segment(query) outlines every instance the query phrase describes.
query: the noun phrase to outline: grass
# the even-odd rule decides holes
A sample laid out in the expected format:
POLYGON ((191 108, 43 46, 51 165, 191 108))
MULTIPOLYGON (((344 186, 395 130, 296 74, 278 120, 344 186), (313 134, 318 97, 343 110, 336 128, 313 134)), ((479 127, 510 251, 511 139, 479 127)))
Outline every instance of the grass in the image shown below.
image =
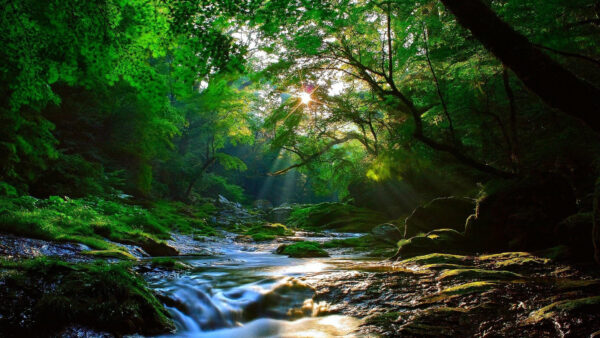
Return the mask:
POLYGON ((119 252, 126 254, 125 249, 106 241, 105 239, 121 243, 138 245, 146 247, 165 245, 163 240, 169 239, 171 231, 196 234, 197 233, 213 235, 216 231, 207 225, 205 219, 211 209, 211 205, 204 205, 196 209, 179 202, 169 202, 163 201, 152 204, 147 208, 127 203, 121 200, 106 200, 99 198, 71 199, 52 196, 47 199, 38 199, 28 196, 10 198, 6 197, 0 198, 0 231, 17 235, 47 240, 67 242, 69 241, 82 243, 94 249, 101 250, 106 254, 119 252))
POLYGON ((136 333, 151 335, 168 332, 174 328, 165 309, 148 288, 144 280, 133 273, 129 263, 109 264, 99 261, 92 263, 69 263, 55 259, 44 257, 17 261, 0 260, 0 282, 3 286, 0 290, 0 335, 7 334, 19 336, 53 336, 64 327, 74 324, 82 325, 117 335, 136 333))

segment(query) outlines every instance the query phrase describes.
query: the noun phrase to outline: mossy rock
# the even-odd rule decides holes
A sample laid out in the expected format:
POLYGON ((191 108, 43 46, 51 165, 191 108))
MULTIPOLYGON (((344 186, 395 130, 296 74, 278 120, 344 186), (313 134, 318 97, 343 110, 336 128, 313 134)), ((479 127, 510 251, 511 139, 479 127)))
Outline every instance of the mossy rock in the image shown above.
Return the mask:
POLYGON ((382 214, 375 211, 343 203, 324 202, 295 209, 291 214, 288 220, 288 225, 304 229, 313 230, 334 229, 341 232, 368 232, 377 225, 386 221, 386 217, 382 214))
POLYGON ((174 248, 165 242, 148 237, 141 243, 142 249, 151 256, 178 256, 179 252, 174 248))
POLYGON ((398 251, 395 258, 407 258, 434 253, 462 254, 470 252, 470 246, 466 241, 463 235, 455 230, 451 229, 438 229, 425 234, 418 235, 409 239, 402 240, 398 242, 398 251))
POLYGON ((483 281, 475 281, 477 282, 472 282, 458 285, 450 287, 443 289, 440 293, 444 295, 463 295, 475 293, 482 293, 493 289, 499 286, 500 284, 499 282, 483 281))
POLYGON ((525 278, 521 275, 510 271, 496 270, 474 269, 454 269, 442 272, 438 278, 440 280, 450 279, 469 280, 515 280, 525 278))
POLYGON ((416 208, 411 215, 406 218, 405 223, 405 230, 404 237, 408 238, 418 234, 441 228, 449 228, 460 232, 464 232, 466 219, 475 212, 475 202, 473 199, 457 197, 446 197, 442 198, 437 198, 420 207, 416 208))
POLYGON ((449 254, 439 253, 434 253, 426 255, 418 256, 406 259, 401 261, 401 263, 408 264, 417 264, 421 265, 430 264, 450 264, 461 265, 469 262, 469 258, 466 256, 449 254))
POLYGON ((150 265, 153 267, 162 268, 168 270, 187 270, 191 268, 193 268, 192 267, 179 261, 169 257, 155 257, 157 258, 152 258, 150 261, 150 265))
POLYGON ((468 322, 469 310, 456 307, 440 307, 425 310, 414 317, 406 324, 400 327, 399 336, 413 336, 450 337, 469 336, 465 328, 461 327, 458 323, 468 322))
POLYGON ((365 319, 365 324, 368 325, 373 325, 381 327, 382 326, 387 326, 391 323, 395 322, 400 317, 401 313, 399 312, 389 312, 387 313, 382 313, 370 316, 365 319))
POLYGON ((95 250, 83 251, 80 253, 87 255, 95 257, 106 258, 115 258, 123 260, 137 260, 137 258, 128 252, 122 250, 110 249, 108 250, 95 250))
POLYGON ((485 262, 491 264, 495 268, 502 269, 517 270, 537 266, 548 264, 551 260, 547 258, 538 257, 526 252, 506 252, 504 253, 486 255, 478 257, 479 261, 485 262))
POLYGON ((249 235, 255 241, 269 241, 274 239, 280 236, 290 236, 294 234, 294 231, 288 228, 284 225, 279 223, 266 223, 264 224, 256 225, 245 231, 244 235, 249 235))
POLYGON ((148 288, 144 280, 133 273, 130 265, 125 263, 109 264, 99 261, 92 263, 70 263, 48 258, 17 261, 0 261, 0 269, 5 271, 0 277, 0 300, 0 336, 54 336, 64 328, 74 325, 80 325, 119 336, 126 334, 140 333, 146 335, 156 335, 170 332, 175 329, 165 309, 148 288))
POLYGON ((546 319, 556 318, 560 314, 577 312, 596 313, 600 311, 600 296, 590 297, 558 301, 544 307, 531 313, 524 323, 529 324, 534 324, 546 319))
POLYGON ((291 244, 286 244, 279 246, 276 250, 277 254, 287 255, 290 257, 299 258, 322 257, 329 257, 328 253, 320 247, 319 243, 302 241, 291 244))

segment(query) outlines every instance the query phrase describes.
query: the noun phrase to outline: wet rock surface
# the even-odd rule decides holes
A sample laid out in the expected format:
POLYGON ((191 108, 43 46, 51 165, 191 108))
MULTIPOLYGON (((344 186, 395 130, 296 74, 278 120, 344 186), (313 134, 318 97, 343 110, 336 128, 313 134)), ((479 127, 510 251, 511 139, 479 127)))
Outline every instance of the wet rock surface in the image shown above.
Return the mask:
POLYGON ((26 238, 5 234, 0 234, 0 257, 11 258, 31 258, 45 256, 59 256, 66 260, 81 261, 90 260, 90 257, 83 255, 82 251, 90 250, 90 248, 82 244, 76 243, 60 243, 30 238, 26 238))
POLYGON ((365 324, 360 328, 360 333, 370 335, 413 337, 431 336, 522 337, 526 336, 545 337, 584 337, 600 330, 600 276, 592 267, 581 268, 553 263, 548 259, 521 252, 512 252, 478 257, 443 254, 431 254, 396 262, 358 263, 347 267, 348 271, 339 271, 307 282, 316 290, 315 302, 325 301, 331 304, 330 312, 366 318, 365 324))

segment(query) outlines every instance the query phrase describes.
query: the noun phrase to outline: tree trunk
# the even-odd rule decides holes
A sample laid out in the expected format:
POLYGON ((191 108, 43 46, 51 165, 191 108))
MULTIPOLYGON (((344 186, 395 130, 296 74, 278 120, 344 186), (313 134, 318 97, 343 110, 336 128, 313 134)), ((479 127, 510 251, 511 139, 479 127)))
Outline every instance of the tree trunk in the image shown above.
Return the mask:
POLYGON ((502 62, 511 69, 526 86, 550 106, 583 121, 596 131, 600 131, 600 90, 586 81, 579 78, 532 44, 527 38, 513 29, 480 0, 440 0, 456 17, 458 22, 467 29, 491 52, 502 62))

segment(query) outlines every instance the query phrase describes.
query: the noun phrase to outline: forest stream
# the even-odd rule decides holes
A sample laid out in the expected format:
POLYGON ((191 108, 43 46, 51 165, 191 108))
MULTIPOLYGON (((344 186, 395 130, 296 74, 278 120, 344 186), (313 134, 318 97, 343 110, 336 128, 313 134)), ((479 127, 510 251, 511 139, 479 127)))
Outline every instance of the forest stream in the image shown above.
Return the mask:
POLYGON ((79 338, 196 337, 269 338, 286 337, 600 337, 600 0, 385 0, 0 0, 0 260, 0 338, 75 337, 79 338))
MULTIPOLYGON (((213 248, 217 248, 219 256, 204 258, 191 257, 181 260, 194 268, 193 272, 168 276, 159 273, 149 278, 150 286, 166 299, 167 308, 174 318, 177 328, 175 336, 213 337, 262 337, 266 336, 303 337, 352 336, 362 321, 350 316, 335 314, 316 316, 327 312, 328 304, 324 302, 314 303, 315 289, 311 285, 318 283, 321 278, 341 271, 352 274, 353 270, 344 267, 353 262, 361 259, 355 255, 340 254, 329 258, 288 258, 273 253, 278 244, 238 243, 230 237, 209 243, 213 248)), ((333 238, 354 237, 354 234, 335 234, 321 237, 295 237, 294 240, 307 240, 324 242, 333 238)))

